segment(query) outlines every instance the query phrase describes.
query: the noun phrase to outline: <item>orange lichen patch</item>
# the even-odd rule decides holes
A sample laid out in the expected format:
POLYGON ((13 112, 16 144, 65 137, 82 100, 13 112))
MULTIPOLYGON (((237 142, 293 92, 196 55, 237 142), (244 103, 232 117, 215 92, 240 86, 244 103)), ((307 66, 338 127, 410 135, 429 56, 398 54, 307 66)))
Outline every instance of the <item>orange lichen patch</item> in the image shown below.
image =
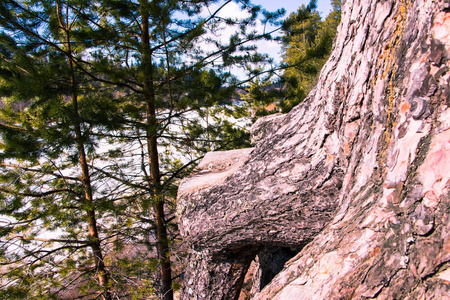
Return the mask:
POLYGON ((348 140, 345 140, 344 149, 345 154, 348 155, 350 154, 350 148, 348 140))
POLYGON ((450 13, 448 12, 440 12, 435 16, 434 23, 432 29, 432 31, 433 37, 439 40, 445 44, 449 47, 450 47, 450 13))
POLYGON ((327 164, 333 162, 334 158, 334 155, 332 154, 331 153, 328 157, 326 162, 327 164))
POLYGON ((344 146, 344 153, 347 155, 351 154, 350 153, 350 146, 353 142, 357 134, 360 123, 359 121, 357 121, 350 123, 346 124, 344 131, 344 139, 345 137, 344 146))
POLYGON ((411 106, 409 102, 403 102, 400 107, 400 112, 403 114, 407 112, 410 108, 411 106))
POLYGON ((377 256, 380 252, 380 248, 378 246, 374 248, 369 255, 371 257, 377 256))

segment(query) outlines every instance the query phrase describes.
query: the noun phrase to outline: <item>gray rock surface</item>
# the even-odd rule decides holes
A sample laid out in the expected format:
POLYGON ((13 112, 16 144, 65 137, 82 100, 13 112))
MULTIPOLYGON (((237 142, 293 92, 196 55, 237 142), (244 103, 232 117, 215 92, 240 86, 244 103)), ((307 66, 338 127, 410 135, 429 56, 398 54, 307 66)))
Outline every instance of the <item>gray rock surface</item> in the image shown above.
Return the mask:
POLYGON ((450 87, 450 14, 449 1, 416 0, 366 0, 350 1, 343 1, 342 18, 332 55, 322 71, 317 86, 303 103, 286 115, 260 121, 253 130, 257 144, 233 171, 211 184, 179 192, 180 229, 189 252, 181 299, 237 299, 248 268, 255 257, 274 246, 301 250, 270 283, 255 295, 256 299, 450 299, 450 87))

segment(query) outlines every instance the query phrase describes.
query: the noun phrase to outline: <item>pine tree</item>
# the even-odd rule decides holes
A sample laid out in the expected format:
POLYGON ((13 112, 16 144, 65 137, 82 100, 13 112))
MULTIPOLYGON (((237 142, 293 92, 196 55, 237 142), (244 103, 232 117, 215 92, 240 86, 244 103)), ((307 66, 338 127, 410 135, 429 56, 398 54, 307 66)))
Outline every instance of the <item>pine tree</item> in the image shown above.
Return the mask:
POLYGON ((285 97, 279 102, 283 112, 289 111, 306 97, 311 89, 315 86, 318 74, 324 64, 330 55, 333 41, 338 26, 340 22, 340 0, 332 0, 333 11, 322 21, 316 9, 316 1, 311 1, 307 7, 303 6, 296 12, 290 15, 286 24, 289 24, 288 29, 285 33, 283 45, 284 51, 283 59, 286 64, 286 69, 284 73, 284 77, 286 93, 285 97))
MULTIPOLYGON (((107 17, 112 25, 113 38, 107 44, 114 56, 109 57, 102 52, 97 57, 98 64, 93 64, 93 73, 98 72, 100 77, 113 86, 126 85, 127 96, 122 98, 130 106, 130 126, 138 129, 136 142, 144 146, 139 154, 143 157, 141 171, 143 175, 140 187, 148 192, 148 199, 142 198, 153 207, 153 217, 162 286, 160 294, 163 299, 172 299, 172 278, 170 262, 170 242, 168 230, 167 206, 175 198, 173 187, 180 175, 189 171, 194 162, 208 150, 225 148, 237 142, 243 136, 241 131, 233 129, 228 122, 218 119, 212 125, 207 119, 220 101, 230 97, 235 90, 236 80, 227 69, 233 66, 248 67, 249 63, 258 62, 268 58, 253 53, 255 49, 251 46, 246 46, 247 42, 270 37, 265 34, 259 35, 255 32, 246 32, 256 21, 260 8, 252 5, 246 1, 237 1, 250 14, 246 20, 219 17, 219 12, 233 1, 227 1, 212 9, 211 13, 204 16, 200 15, 205 7, 213 5, 217 1, 120 1, 110 0, 103 2, 99 8, 107 17), (192 158, 175 164, 159 152, 159 147, 165 144, 169 146, 175 151, 188 154, 192 158), (238 31, 224 44, 220 44, 220 38, 214 37, 214 32, 223 26, 235 26, 238 31), (179 126, 183 132, 173 132, 171 126, 179 126), (193 116, 199 119, 193 121, 193 116)), ((276 15, 265 12, 266 21, 273 19, 276 15)))
POLYGON ((177 180, 192 168, 204 152, 238 146, 247 135, 216 115, 219 105, 234 93, 237 81, 229 71, 232 66, 247 67, 269 58, 254 53, 255 47, 246 45, 251 41, 271 38, 265 33, 249 32, 261 12, 265 22, 272 22, 281 12, 269 13, 245 1, 235 1, 250 14, 246 19, 225 18, 218 13, 233 1, 223 2, 208 14, 204 14, 205 7, 215 5, 217 1, 124 1, 112 0, 96 1, 80 0, 8 1, 0 5, 2 35, 0 79, 4 105, 2 112, 2 205, 0 213, 9 219, 2 228, 2 263, 10 265, 8 298, 16 292, 37 298, 52 291, 55 297, 75 282, 85 294, 98 291, 106 299, 120 295, 120 290, 132 293, 126 287, 128 283, 147 285, 136 293, 154 293, 164 299, 173 299, 171 258, 172 242, 176 233, 176 225, 172 225, 174 192, 177 180), (120 254, 132 243, 147 246, 146 250, 137 247, 135 258, 141 257, 139 266, 120 254), (233 26, 237 31, 224 45, 213 35, 225 26, 233 26), (142 270, 146 260, 161 271, 157 277, 142 270), (181 152, 189 159, 170 158, 170 152, 181 152), (156 260, 150 258, 154 245, 157 249, 156 260), (19 278, 27 278, 26 288, 19 282, 19 278), (52 234, 52 238, 41 237, 43 233, 52 234), (27 265, 29 269, 17 268, 21 264, 27 265), (153 278, 157 281, 151 285, 148 280, 153 278))
POLYGON ((109 274, 104 260, 105 246, 99 223, 106 213, 102 207, 110 198, 98 199, 95 194, 99 188, 90 165, 98 142, 93 135, 97 130, 112 129, 115 125, 104 116, 110 102, 77 67, 76 59, 84 54, 86 46, 78 40, 89 12, 90 1, 69 2, 57 1, 3 1, 0 6, 0 18, 2 46, 0 60, 2 100, 4 107, 1 111, 1 185, 0 190, 2 198, 0 214, 6 218, 2 225, 2 264, 8 266, 6 293, 33 298, 57 297, 59 291, 72 281, 87 282, 86 288, 89 292, 100 293, 103 299, 111 299, 109 274))
POLYGON ((286 113, 303 100, 314 86, 319 72, 331 53, 332 44, 340 19, 340 0, 332 0, 333 11, 322 21, 317 8, 316 0, 312 0, 307 6, 303 5, 299 7, 297 11, 290 14, 284 21, 282 28, 283 33, 279 40, 282 44, 283 56, 283 64, 277 69, 283 73, 278 77, 271 76, 259 77, 252 81, 244 98, 252 107, 255 112, 254 117, 281 112, 286 113))

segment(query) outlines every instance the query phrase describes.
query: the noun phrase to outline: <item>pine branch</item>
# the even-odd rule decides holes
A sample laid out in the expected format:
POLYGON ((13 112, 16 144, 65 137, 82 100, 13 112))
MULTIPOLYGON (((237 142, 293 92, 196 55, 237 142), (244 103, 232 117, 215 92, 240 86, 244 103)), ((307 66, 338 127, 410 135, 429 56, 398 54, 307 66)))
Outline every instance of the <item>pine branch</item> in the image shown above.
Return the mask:
POLYGON ((192 160, 180 168, 175 172, 166 180, 165 180, 163 184, 163 188, 168 186, 167 185, 173 180, 181 173, 187 168, 192 165, 196 163, 200 160, 205 156, 201 156, 197 158, 193 160, 192 160))
POLYGON ((0 128, 4 129, 8 130, 6 129, 18 130, 26 132, 28 130, 22 127, 11 125, 5 124, 0 122, 0 128))
POLYGON ((124 184, 127 186, 135 188, 142 189, 150 191, 150 189, 149 189, 144 186, 132 183, 124 179, 118 177, 111 173, 104 170, 93 165, 90 165, 91 168, 97 171, 106 176, 124 184))
MULTIPOLYGON (((188 30, 170 39, 165 42, 151 48, 150 52, 154 52, 158 50, 166 45, 171 43, 175 41, 178 41, 183 38, 187 36, 193 32, 198 29, 199 24, 188 30)), ((200 26, 202 26, 207 23, 211 20, 216 17, 219 12, 227 5, 232 2, 234 2, 232 0, 228 0, 222 5, 213 12, 207 19, 203 20, 203 24, 200 26)))
POLYGON ((12 191, 8 189, 2 188, 0 188, 0 192, 9 193, 9 194, 18 195, 26 197, 30 197, 39 198, 44 197, 63 192, 68 192, 74 194, 78 197, 80 197, 80 195, 78 193, 71 189, 66 188, 62 189, 57 189, 46 192, 40 193, 27 193, 12 191))
POLYGON ((57 178, 68 180, 76 181, 77 182, 81 182, 81 179, 76 177, 67 176, 49 171, 38 169, 30 168, 18 165, 12 164, 0 163, 0 166, 6 167, 13 168, 25 171, 39 173, 53 176, 57 178))
MULTIPOLYGON (((72 245, 67 245, 56 248, 49 250, 44 250, 40 249, 31 251, 20 246, 20 245, 9 243, 25 252, 31 252, 15 260, 4 262, 0 262, 0 266, 15 265, 19 264, 21 262, 25 261, 29 258, 35 258, 32 260, 24 263, 24 265, 32 265, 39 261, 40 261, 51 255, 56 252, 67 249, 73 249, 77 250, 88 247, 91 245, 86 243, 81 245, 76 246, 72 245), (37 255, 41 253, 46 253, 38 258, 37 255)), ((23 268, 23 265, 19 265, 10 272, 23 268)))
POLYGON ((10 236, 17 238, 21 240, 28 241, 36 241, 50 243, 57 243, 76 244, 85 244, 87 245, 91 243, 91 241, 72 240, 66 239, 55 239, 35 238, 29 238, 24 236, 13 234, 10 236))

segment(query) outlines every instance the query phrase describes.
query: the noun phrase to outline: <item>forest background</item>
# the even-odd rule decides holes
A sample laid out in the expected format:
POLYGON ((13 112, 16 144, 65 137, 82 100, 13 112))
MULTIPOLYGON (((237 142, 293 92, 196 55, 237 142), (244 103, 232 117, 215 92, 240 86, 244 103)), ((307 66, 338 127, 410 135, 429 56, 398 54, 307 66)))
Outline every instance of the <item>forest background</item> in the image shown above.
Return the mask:
POLYGON ((59 299, 63 298, 108 299, 172 299, 182 280, 183 258, 174 211, 177 186, 180 179, 189 174, 206 152, 250 146, 246 120, 254 120, 259 116, 277 112, 287 112, 306 97, 329 54, 340 17, 340 0, 331 1, 333 11, 322 21, 314 0, 283 19, 284 10, 271 12, 246 0, 235 1, 57 0, 5 0, 0 3, 0 135, 0 259, 2 276, 0 297, 4 299, 59 299), (278 64, 270 55, 259 53, 255 43, 259 41, 277 42, 282 46, 283 60, 278 64), (221 11, 235 2, 246 13, 238 17, 221 15, 221 11), (219 33, 235 29, 225 40, 219 33))

